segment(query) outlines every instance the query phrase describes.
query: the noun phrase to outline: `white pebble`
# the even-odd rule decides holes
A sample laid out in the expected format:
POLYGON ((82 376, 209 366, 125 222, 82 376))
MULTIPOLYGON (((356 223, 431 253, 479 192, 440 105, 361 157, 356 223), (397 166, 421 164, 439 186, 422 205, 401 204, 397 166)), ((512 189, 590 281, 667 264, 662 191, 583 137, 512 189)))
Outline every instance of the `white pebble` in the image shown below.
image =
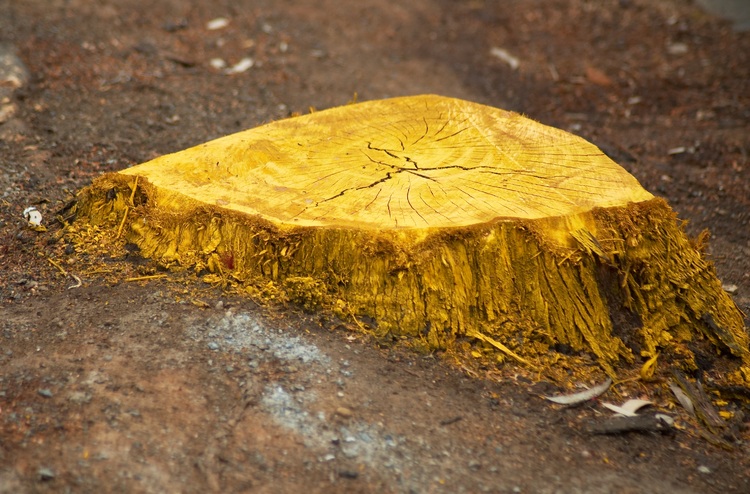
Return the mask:
POLYGON ((226 18, 221 17, 210 20, 206 25, 207 30, 216 30, 221 29, 225 27, 229 24, 229 20, 226 18))

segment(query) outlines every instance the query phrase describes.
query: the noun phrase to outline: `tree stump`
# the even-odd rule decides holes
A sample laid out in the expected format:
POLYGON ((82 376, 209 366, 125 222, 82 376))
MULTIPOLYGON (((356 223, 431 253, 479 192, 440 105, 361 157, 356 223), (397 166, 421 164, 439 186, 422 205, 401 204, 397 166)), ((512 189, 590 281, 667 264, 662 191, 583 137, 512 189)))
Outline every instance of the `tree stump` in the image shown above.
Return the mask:
POLYGON ((364 320, 378 333, 412 337, 435 349, 449 348, 459 339, 476 339, 524 363, 538 361, 554 347, 590 352, 610 375, 618 362, 667 353, 687 368, 693 365, 693 345, 702 340, 737 357, 737 376, 750 382, 748 336, 741 313, 722 288, 712 266, 689 240, 668 204, 643 189, 636 179, 586 140, 510 112, 456 99, 428 95, 359 103, 270 123, 101 177, 79 196, 78 215, 95 224, 109 225, 149 258, 190 266, 256 284, 270 286, 309 309, 342 311, 364 320))

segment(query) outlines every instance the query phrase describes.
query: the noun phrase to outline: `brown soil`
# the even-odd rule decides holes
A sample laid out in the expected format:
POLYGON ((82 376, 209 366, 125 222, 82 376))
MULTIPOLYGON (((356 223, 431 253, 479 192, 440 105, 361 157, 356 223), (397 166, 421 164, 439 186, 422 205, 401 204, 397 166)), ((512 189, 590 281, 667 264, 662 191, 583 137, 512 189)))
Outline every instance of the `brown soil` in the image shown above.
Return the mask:
MULTIPOLYGON (((0 492, 750 492, 750 451, 741 402, 731 403, 737 422, 731 451, 702 439, 695 422, 677 408, 658 382, 627 390, 656 401, 681 427, 671 434, 635 433, 607 436, 590 434, 588 425, 610 414, 595 401, 577 408, 559 408, 538 397, 558 389, 508 368, 464 367, 438 355, 423 355, 370 339, 348 325, 286 307, 263 307, 212 287, 185 283, 184 275, 129 283, 127 276, 153 274, 153 267, 132 255, 81 254, 61 240, 52 224, 55 212, 95 176, 297 112, 345 104, 355 93, 362 100, 427 92, 457 97, 516 111, 588 138, 636 176, 647 189, 669 200, 694 236, 707 227, 712 234, 708 252, 743 312, 750 311, 750 34, 739 34, 686 1, 618 0, 594 2, 583 0, 493 1, 413 0, 184 1, 0 0, 0 42, 14 45, 32 77, 10 97, 17 111, 0 129, 0 492), (27 228, 21 213, 30 204, 40 209, 50 230, 38 233, 27 228), (249 70, 231 76, 209 64, 216 57, 232 66, 247 56, 255 62, 249 70), (520 60, 517 70, 490 52, 501 47, 520 60), (220 16, 231 20, 223 29, 208 30, 206 23, 220 16)), ((619 402, 626 398, 612 391, 602 399, 619 402)))

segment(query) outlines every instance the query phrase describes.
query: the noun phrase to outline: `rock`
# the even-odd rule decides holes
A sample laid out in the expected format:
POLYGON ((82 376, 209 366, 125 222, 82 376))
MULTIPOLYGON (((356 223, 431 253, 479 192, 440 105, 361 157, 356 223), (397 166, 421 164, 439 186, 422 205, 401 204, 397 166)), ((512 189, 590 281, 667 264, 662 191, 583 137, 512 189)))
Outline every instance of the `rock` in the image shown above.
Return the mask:
POLYGON ((723 286, 722 284, 722 289, 728 293, 733 294, 738 291, 738 286, 734 284, 724 284, 723 286))
POLYGON ((20 126, 20 129, 12 129, 4 128, 0 134, 0 138, 5 139, 15 138, 23 128, 23 124, 12 118, 16 115, 18 108, 12 101, 12 96, 15 90, 25 85, 29 78, 29 73, 22 61, 16 56, 14 48, 11 45, 0 43, 0 126, 6 127, 6 122, 9 126, 12 122, 16 122, 15 128, 20 126))
POLYGON ((90 393, 81 391, 73 391, 68 396, 68 401, 75 404, 81 405, 89 403, 93 397, 90 393))
POLYGON ((353 459, 357 457, 359 453, 359 449, 355 446, 349 445, 341 448, 341 451, 345 457, 349 459, 353 459))
POLYGON ((225 28, 229 23, 229 19, 223 17, 219 17, 209 21, 206 25, 206 29, 211 30, 219 30, 225 28))
POLYGON ((7 102, 7 103, 0 99, 0 124, 4 123, 11 119, 17 112, 17 107, 13 103, 7 102))
POLYGON ((339 407, 335 410, 335 414, 343 418, 349 418, 353 416, 353 412, 349 408, 343 407, 339 407))
POLYGON ((667 45, 667 52, 671 55, 683 55, 689 53, 689 48, 687 44, 679 42, 675 42, 677 43, 672 43, 667 45))
POLYGON ((47 481, 51 480, 55 478, 55 472, 51 469, 46 467, 42 467, 38 469, 37 473, 41 481, 47 481))
POLYGON ((41 396, 42 396, 46 398, 51 398, 53 397, 53 393, 48 389, 40 389, 36 392, 41 396))
POLYGON ((0 44, 0 85, 5 86, 10 86, 17 89, 25 85, 29 78, 29 73, 22 61, 17 56, 13 47, 7 44, 0 44))

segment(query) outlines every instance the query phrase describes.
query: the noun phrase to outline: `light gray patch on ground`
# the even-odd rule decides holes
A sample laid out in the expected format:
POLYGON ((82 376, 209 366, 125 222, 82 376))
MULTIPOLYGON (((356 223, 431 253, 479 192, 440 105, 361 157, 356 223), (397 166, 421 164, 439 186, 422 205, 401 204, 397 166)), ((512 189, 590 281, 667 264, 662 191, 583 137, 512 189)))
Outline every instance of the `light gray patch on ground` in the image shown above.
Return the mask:
MULTIPOLYGON (((426 470, 410 460, 417 457, 406 437, 390 432, 380 423, 374 424, 363 421, 348 421, 344 424, 337 423, 335 417, 315 408, 318 398, 316 391, 310 388, 286 389, 284 384, 275 381, 265 387, 260 403, 263 411, 278 425, 299 436, 305 446, 316 452, 317 460, 322 463, 342 461, 350 461, 366 465, 372 470, 387 473, 401 478, 403 487, 416 487, 425 481, 426 470), (409 470, 409 479, 403 477, 403 472, 409 470)), ((247 313, 235 313, 229 309, 222 317, 210 319, 201 325, 192 327, 189 332, 192 338, 205 342, 209 350, 239 352, 258 359, 267 360, 275 359, 287 363, 305 363, 309 373, 316 373, 326 381, 343 371, 350 373, 348 360, 342 368, 316 346, 279 328, 272 328, 264 324, 259 318, 247 313)), ((420 437, 415 445, 426 443, 425 438, 420 437)))
POLYGON ((206 341, 209 349, 241 352, 245 351, 255 354, 259 350, 267 356, 283 361, 292 362, 327 364, 331 361, 328 356, 324 355, 316 346, 305 342, 302 338, 285 333, 282 329, 273 329, 266 326, 258 319, 247 313, 240 313, 236 314, 231 310, 219 319, 211 319, 201 327, 191 329, 191 336, 206 341))
POLYGON ((390 433, 381 425, 359 421, 342 425, 334 425, 334 421, 323 412, 313 412, 304 403, 313 401, 314 393, 310 392, 290 394, 279 383, 266 386, 261 402, 264 411, 279 425, 298 435, 302 440, 305 446, 318 452, 318 462, 350 461, 366 465, 369 469, 400 478, 403 488, 415 488, 424 484, 426 471, 413 461, 416 456, 405 437, 390 433), (410 471, 409 478, 402 474, 406 471, 410 471))

